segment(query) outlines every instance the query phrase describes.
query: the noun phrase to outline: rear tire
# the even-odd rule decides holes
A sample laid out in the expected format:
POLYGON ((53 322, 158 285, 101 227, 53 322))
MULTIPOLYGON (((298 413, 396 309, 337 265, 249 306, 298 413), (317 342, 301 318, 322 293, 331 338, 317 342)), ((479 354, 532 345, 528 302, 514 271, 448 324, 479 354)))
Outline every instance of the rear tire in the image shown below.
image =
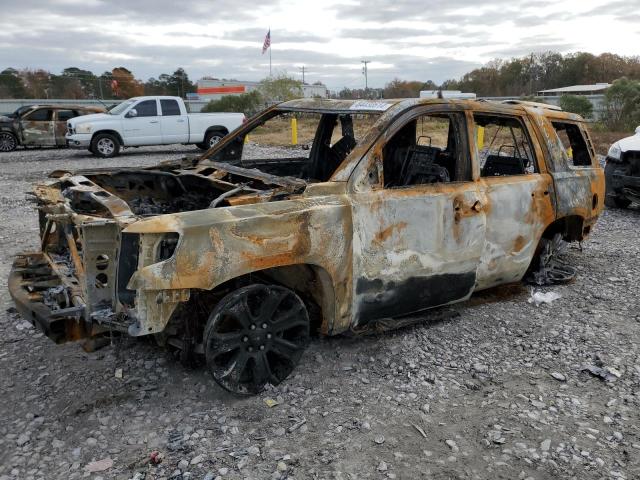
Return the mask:
POLYGON ((261 392, 267 383, 277 385, 288 377, 298 363, 309 342, 310 324, 307 310, 302 300, 293 291, 281 286, 275 285, 252 284, 226 295, 214 308, 208 320, 204 333, 204 350, 207 367, 214 379, 222 388, 239 395, 252 395, 261 392))
POLYGON ((92 140, 91 143, 90 151, 95 155, 102 158, 111 158, 117 156, 120 150, 120 144, 118 140, 113 134, 97 134, 92 140))
POLYGON ((570 283, 575 277, 578 271, 561 258, 567 246, 559 232, 551 238, 542 238, 537 249, 531 264, 524 278, 528 283, 541 286, 570 283))
POLYGON ((17 137, 13 134, 9 132, 0 132, 0 152, 10 152, 15 150, 18 146, 18 142, 17 137))
POLYGON ((226 134, 222 131, 218 130, 214 130, 208 132, 205 136, 204 142, 196 145, 199 148, 203 150, 208 150, 217 144, 226 134))

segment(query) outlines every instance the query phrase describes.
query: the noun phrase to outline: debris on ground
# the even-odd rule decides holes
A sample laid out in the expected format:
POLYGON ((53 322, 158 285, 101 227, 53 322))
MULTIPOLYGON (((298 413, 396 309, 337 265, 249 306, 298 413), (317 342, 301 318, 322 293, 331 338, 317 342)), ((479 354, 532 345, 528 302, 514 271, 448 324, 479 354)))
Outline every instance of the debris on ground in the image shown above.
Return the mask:
POLYGON ((594 365, 586 365, 582 367, 582 371, 587 371, 593 375, 600 378, 606 382, 614 382, 621 377, 621 373, 614 368, 610 367, 601 367, 594 365))
POLYGON ((552 292, 532 291, 531 295, 527 303, 531 303, 536 306, 540 306, 541 304, 545 304, 549 305, 562 296, 556 292, 552 292))
MULTIPOLYGON (((571 284, 552 287, 563 299, 535 308, 527 303, 529 286, 496 300, 494 292, 479 292, 469 301, 451 308, 458 316, 445 322, 427 321, 377 337, 313 339, 295 374, 262 396, 241 399, 218 388, 204 367, 187 370, 154 342, 132 339, 86 354, 77 343, 55 345, 31 327, 17 330, 18 319, 5 287, 0 290, 0 391, 0 479, 124 480, 145 478, 181 480, 203 480, 206 475, 228 479, 298 478, 375 480, 425 478, 630 480, 638 477, 640 408, 640 306, 636 282, 640 271, 640 207, 605 211, 580 253, 572 248, 566 254, 580 273, 571 284), (581 370, 584 365, 615 369, 623 375, 612 384, 581 370), (88 474, 83 466, 108 457, 115 463, 109 470, 88 474), (149 453, 157 450, 164 455, 161 465, 149 466, 149 453), (280 402, 277 407, 267 408, 264 396, 280 402), (304 418, 307 422, 289 434, 288 428, 304 418), (445 439, 454 440, 460 451, 454 454, 445 439), (114 378, 117 367, 128 373, 123 379, 114 378), (203 463, 189 465, 197 455, 205 455, 203 463), (234 458, 229 454, 243 449, 248 453, 234 458), (276 469, 280 460, 288 467, 283 473, 276 469), (550 372, 563 374, 564 382, 551 376, 550 372), (422 427, 426 438, 412 424, 422 427)), ((155 165, 160 159, 177 159, 194 150, 188 147, 142 147, 107 163, 81 151, 36 149, 0 154, 0 218, 3 222, 0 279, 6 281, 14 254, 37 245, 38 222, 22 194, 51 170, 155 165)))
POLYGON ((88 464, 84 467, 85 472, 92 473, 104 471, 109 469, 113 467, 114 461, 110 458, 106 458, 101 460, 92 462, 88 464))

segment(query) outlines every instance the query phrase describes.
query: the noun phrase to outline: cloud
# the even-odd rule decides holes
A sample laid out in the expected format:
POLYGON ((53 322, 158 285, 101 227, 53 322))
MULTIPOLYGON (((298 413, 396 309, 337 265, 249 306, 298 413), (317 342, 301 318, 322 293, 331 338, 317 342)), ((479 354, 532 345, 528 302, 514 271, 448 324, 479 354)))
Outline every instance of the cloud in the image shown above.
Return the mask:
POLYGON ((364 86, 360 60, 369 58, 369 86, 382 86, 393 78, 442 81, 449 78, 456 78, 494 58, 525 55, 533 51, 554 50, 566 53, 573 50, 594 51, 605 47, 621 54, 634 54, 634 45, 640 44, 640 33, 628 29, 629 18, 639 18, 640 12, 630 2, 599 0, 597 5, 579 0, 531 2, 522 0, 497 0, 484 4, 469 0, 433 0, 429 2, 414 0, 371 0, 365 3, 344 4, 338 0, 310 3, 303 0, 266 0, 256 3, 239 0, 204 0, 178 3, 166 0, 24 0, 18 2, 3 2, 0 24, 1 67, 42 68, 56 72, 72 65, 99 73, 123 65, 142 79, 172 72, 181 65, 194 80, 203 76, 257 80, 268 75, 268 55, 261 55, 262 41, 271 25, 273 69, 297 75, 299 66, 305 64, 308 81, 322 80, 332 89, 364 86), (616 41, 622 31, 625 41, 616 41))

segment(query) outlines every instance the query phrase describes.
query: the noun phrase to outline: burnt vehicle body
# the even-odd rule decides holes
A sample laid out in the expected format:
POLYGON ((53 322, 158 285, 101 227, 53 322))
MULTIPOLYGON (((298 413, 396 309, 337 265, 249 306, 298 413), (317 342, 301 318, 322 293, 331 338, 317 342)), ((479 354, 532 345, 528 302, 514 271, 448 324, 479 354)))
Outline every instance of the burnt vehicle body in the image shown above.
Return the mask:
POLYGON ((0 116, 0 152, 7 152, 15 150, 18 146, 33 147, 53 146, 62 147, 66 146, 66 128, 67 121, 78 116, 102 112, 105 110, 100 107, 94 107, 74 105, 31 105, 18 108, 15 112, 6 116, 0 116))
POLYGON ((475 101, 433 100, 348 101, 309 99, 283 103, 266 110, 230 134, 200 158, 144 168, 55 172, 51 179, 35 188, 41 227, 41 251, 17 257, 8 284, 18 310, 57 342, 87 338, 113 329, 132 336, 155 335, 160 342, 180 348, 185 357, 203 352, 212 375, 223 388, 239 393, 256 393, 267 383, 279 384, 292 370, 306 347, 311 330, 332 336, 347 331, 360 332, 381 321, 391 325, 424 310, 468 299, 474 291, 521 280, 544 244, 559 236, 568 241, 580 241, 587 235, 604 207, 604 179, 582 118, 543 106, 475 101), (244 158, 245 141, 274 119, 317 115, 319 119, 309 150, 293 150, 282 159, 244 158), (362 135, 355 134, 354 122, 365 115, 376 115, 362 135), (569 156, 558 132, 571 130, 573 155, 569 156))
POLYGON ((627 137, 616 142, 611 146, 607 154, 605 168, 606 190, 605 204, 610 207, 626 208, 633 202, 640 203, 640 127, 637 127, 634 136, 627 137))

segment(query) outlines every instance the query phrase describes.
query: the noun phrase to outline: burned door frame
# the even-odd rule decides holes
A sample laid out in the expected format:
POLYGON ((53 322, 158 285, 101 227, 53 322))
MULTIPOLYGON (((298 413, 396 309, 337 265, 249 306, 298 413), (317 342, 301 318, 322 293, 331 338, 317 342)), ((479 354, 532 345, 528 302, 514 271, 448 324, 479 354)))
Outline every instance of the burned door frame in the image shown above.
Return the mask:
POLYGON ((574 237, 566 239, 573 241, 579 240, 588 233, 590 228, 604 208, 604 197, 598 192, 604 192, 604 179, 599 173, 600 168, 588 133, 581 122, 576 119, 535 115, 535 121, 539 131, 540 143, 544 144, 548 154, 549 162, 548 169, 555 187, 554 199, 558 207, 557 218, 566 218, 581 219, 583 232, 579 233, 574 233, 574 237), (576 125, 580 131, 591 158, 591 165, 573 165, 552 122, 576 125))
POLYGON ((37 108, 26 114, 26 117, 31 116, 37 112, 44 110, 47 110, 51 112, 49 120, 43 121, 32 121, 27 118, 20 118, 20 127, 21 143, 26 146, 56 146, 54 122, 54 108, 50 107, 43 107, 41 108, 37 108), (47 125, 46 132, 44 133, 44 128, 37 128, 46 123, 47 125))
POLYGON ((55 145, 62 146, 66 145, 66 136, 67 122, 69 119, 62 121, 58 119, 60 112, 66 112, 68 111, 73 112, 73 116, 70 118, 74 118, 80 115, 80 113, 78 110, 71 108, 56 108, 53 112, 53 116, 55 140, 55 145))
POLYGON ((520 281, 526 272, 538 246, 539 241, 547 226, 556 219, 553 179, 547 170, 544 153, 541 149, 539 142, 534 141, 536 133, 529 118, 524 114, 499 112, 489 108, 467 112, 467 123, 469 130, 470 150, 474 159, 474 175, 478 180, 484 198, 483 202, 487 225, 484 248, 478 270, 476 289, 480 290, 504 283, 520 281), (476 139, 474 115, 481 115, 514 119, 519 121, 530 145, 536 169, 534 173, 481 177, 480 155, 476 139))
POLYGON ((464 108, 436 104, 416 107, 395 119, 385 134, 376 140, 354 170, 349 185, 353 224, 353 279, 354 325, 358 326, 372 320, 399 316, 466 299, 471 295, 476 281, 476 272, 484 245, 484 236, 486 225, 484 212, 478 206, 482 196, 477 184, 467 172, 467 180, 444 183, 429 183, 397 188, 383 188, 383 148, 403 126, 423 115, 456 114, 460 117, 459 161, 470 162, 468 135, 464 108))

